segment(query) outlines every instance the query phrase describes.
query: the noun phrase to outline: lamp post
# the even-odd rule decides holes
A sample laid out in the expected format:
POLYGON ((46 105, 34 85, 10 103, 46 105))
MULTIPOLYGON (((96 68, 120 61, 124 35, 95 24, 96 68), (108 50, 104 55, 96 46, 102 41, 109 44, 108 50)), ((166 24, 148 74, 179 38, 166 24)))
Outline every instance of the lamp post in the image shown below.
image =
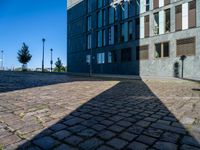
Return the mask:
POLYGON ((1 51, 1 55, 2 53, 1 58, 1 69, 4 70, 3 65, 3 55, 4 51, 2 49, 1 51))
POLYGON ((182 75, 181 75, 183 79, 184 77, 184 60, 187 58, 185 57, 187 56, 183 55, 179 57, 181 58, 180 59, 182 63, 182 75))
POLYGON ((44 49, 45 39, 43 37, 42 41, 43 43, 43 47, 42 60, 42 72, 44 72, 44 49))
POLYGON ((50 49, 51 53, 51 62, 50 60, 51 68, 51 73, 52 71, 53 60, 53 56, 52 52, 53 54, 53 49, 52 48, 50 49))

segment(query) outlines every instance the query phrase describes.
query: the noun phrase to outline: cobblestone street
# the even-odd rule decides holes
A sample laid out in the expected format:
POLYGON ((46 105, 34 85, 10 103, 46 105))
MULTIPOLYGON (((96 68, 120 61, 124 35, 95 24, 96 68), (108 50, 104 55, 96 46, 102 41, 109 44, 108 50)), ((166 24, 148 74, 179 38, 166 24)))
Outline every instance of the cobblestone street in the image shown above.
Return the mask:
POLYGON ((73 150, 77 149, 84 150, 117 150, 122 149, 129 150, 143 150, 147 149, 174 150, 178 149, 185 150, 200 150, 200 84, 194 82, 178 80, 159 80, 151 79, 142 81, 138 80, 115 80, 70 76, 63 74, 22 73, 0 72, 0 149, 11 150, 15 149, 24 150, 38 150, 42 149, 69 150, 73 150))

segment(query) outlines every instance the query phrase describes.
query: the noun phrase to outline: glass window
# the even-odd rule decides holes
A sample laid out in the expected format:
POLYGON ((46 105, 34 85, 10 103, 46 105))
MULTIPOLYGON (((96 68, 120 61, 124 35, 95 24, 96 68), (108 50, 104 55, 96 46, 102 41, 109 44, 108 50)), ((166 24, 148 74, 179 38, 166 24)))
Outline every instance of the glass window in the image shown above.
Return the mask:
POLYGON ((114 43, 114 26, 111 26, 109 29, 109 45, 115 44, 114 43))
POLYGON ((136 0, 136 7, 135 5, 136 9, 135 8, 136 12, 137 16, 140 12, 140 0, 136 0))
POLYGON ((149 11, 150 7, 150 0, 146 0, 146 11, 149 11))
POLYGON ((110 7, 109 8, 109 24, 110 24, 114 23, 114 19, 115 15, 114 16, 115 11, 114 8, 110 7))
POLYGON ((104 64, 105 62, 105 53, 97 53, 97 64, 104 64))
POLYGON ((121 52, 121 62, 126 62, 131 61, 131 48, 125 48, 127 49, 122 49, 121 52))
POLYGON ((170 9, 166 9, 168 10, 165 10, 165 33, 171 32, 170 31, 170 9))
POLYGON ((106 9, 103 9, 103 25, 105 26, 107 22, 105 21, 107 20, 106 17, 107 19, 106 13, 106 9))
POLYGON ((106 30, 104 28, 103 33, 103 46, 106 46, 106 30))
POLYGON ((133 1, 128 2, 130 3, 129 6, 129 17, 132 17, 134 14, 134 8, 133 1))
POLYGON ((90 64, 91 60, 91 55, 86 55, 86 63, 90 64))
POLYGON ((92 10, 92 4, 93 0, 88 0, 88 12, 91 12, 92 10))
POLYGON ((157 35, 159 34, 159 13, 155 13, 154 16, 154 34, 157 35))
POLYGON ((92 43, 92 38, 91 34, 88 34, 87 39, 87 44, 88 42, 87 47, 89 49, 91 49, 92 43))
POLYGON ((103 3, 103 1, 102 0, 98 0, 98 8, 101 8, 103 3))
POLYGON ((92 24, 91 16, 89 16, 87 20, 89 21, 87 21, 88 23, 88 31, 92 30, 91 29, 91 22, 92 24))
POLYGON ((102 47, 102 31, 98 31, 98 47, 102 47))
POLYGON ((129 28, 129 32, 128 30, 129 34, 129 40, 132 40, 133 38, 133 24, 131 20, 128 24, 129 28))
POLYGON ((102 10, 98 12, 98 27, 102 27, 102 10))
POLYGON ((158 58, 169 57, 169 42, 165 42, 163 43, 159 43, 155 44, 155 58, 158 58))
POLYGON ((117 62, 117 56, 115 51, 109 51, 108 54, 108 63, 113 63, 117 62))

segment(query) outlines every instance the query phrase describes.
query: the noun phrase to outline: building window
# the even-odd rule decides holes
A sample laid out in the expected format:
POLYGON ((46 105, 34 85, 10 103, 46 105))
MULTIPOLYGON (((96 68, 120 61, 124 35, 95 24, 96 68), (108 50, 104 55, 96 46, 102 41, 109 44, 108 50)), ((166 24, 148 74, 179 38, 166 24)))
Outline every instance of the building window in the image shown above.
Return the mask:
POLYGON ((146 0, 146 11, 149 11, 150 9, 150 0, 146 0))
POLYGON ((97 64, 104 64, 105 62, 105 53, 97 53, 97 64))
MULTIPOLYGON (((118 34, 115 34, 114 37, 114 43, 118 43, 118 34)), ((118 26, 116 24, 114 27, 114 33, 118 33, 118 26)))
POLYGON ((149 15, 144 17, 145 25, 144 31, 145 33, 145 37, 149 37, 149 15))
POLYGON ((103 25, 105 26, 107 22, 107 20, 106 17, 107 19, 106 13, 106 9, 103 9, 103 25))
POLYGON ((189 15, 189 19, 188 21, 189 25, 189 29, 190 28, 196 27, 196 0, 192 0, 194 1, 189 2, 189 13, 188 11, 189 15))
POLYGON ((117 62, 117 56, 116 51, 109 51, 108 54, 108 63, 113 63, 117 62))
POLYGON ((153 3, 154 9, 159 8, 159 0, 154 0, 153 3))
POLYGON ((170 9, 166 9, 168 10, 165 10, 165 33, 169 33, 170 31, 170 9))
POLYGON ((92 45, 92 35, 90 34, 88 34, 87 39, 87 48, 90 49, 91 49, 92 45))
POLYGON ((98 0, 98 8, 101 8, 103 4, 103 0, 98 0))
POLYGON ((92 23, 91 25, 92 21, 91 17, 90 15, 87 19, 87 24, 88 22, 87 26, 88 24, 87 28, 88 26, 88 31, 90 31, 92 27, 92 23))
POLYGON ((114 26, 112 26, 108 29, 109 35, 109 45, 115 44, 114 43, 114 26))
POLYGON ((110 24, 114 23, 115 15, 114 16, 115 12, 115 11, 113 7, 109 7, 109 24, 110 24))
POLYGON ((175 29, 176 27, 176 31, 182 30, 182 5, 178 5, 180 6, 176 6, 176 15, 175 16, 176 20, 175 23, 176 21, 175 29))
POLYGON ((135 29, 136 39, 139 39, 140 35, 140 18, 136 18, 135 21, 135 29))
POLYGON ((103 0, 103 5, 106 6, 107 4, 107 0, 103 0))
POLYGON ((125 48, 127 49, 122 49, 121 52, 121 62, 127 62, 131 61, 131 48, 125 48))
POLYGON ((132 0, 129 2, 129 17, 132 17, 134 14, 134 4, 132 0))
POLYGON ((154 13, 154 34, 157 35, 159 34, 159 13, 154 13))
POLYGON ((90 12, 92 11, 92 4, 93 0, 88 0, 88 4, 87 2, 88 6, 88 10, 87 8, 88 12, 90 12))
POLYGON ((140 15, 140 0, 136 0, 136 6, 134 7, 136 7, 135 11, 137 12, 135 12, 137 16, 139 13, 140 15))
POLYGON ((133 38, 133 25, 132 21, 129 21, 128 24, 128 30, 129 28, 128 33, 129 33, 128 36, 129 40, 132 40, 133 38))
POLYGON ((101 26, 102 28, 102 10, 98 12, 97 15, 98 19, 97 17, 98 25, 99 29, 101 26))
POLYGON ((106 30, 104 29, 102 33, 103 35, 103 40, 102 43, 103 41, 103 46, 106 46, 106 30))
POLYGON ((169 42, 165 42, 163 43, 159 43, 155 44, 155 58, 158 58, 169 57, 169 42))
POLYGON ((177 40, 177 56, 185 55, 187 56, 191 55, 195 55, 195 48, 196 50, 195 45, 195 37, 191 37, 193 38, 181 39, 177 40))
POLYGON ((169 4, 170 4, 170 0, 164 0, 164 4, 165 6, 169 4))
POLYGON ((86 63, 89 64, 90 64, 91 60, 91 55, 86 55, 86 63))
POLYGON ((148 45, 145 45, 141 46, 137 46, 136 49, 136 59, 139 60, 144 60, 148 59, 149 55, 148 49, 148 45))
POLYGON ((120 41, 123 42, 125 41, 126 43, 128 40, 128 22, 124 22, 126 23, 121 24, 121 36, 120 41))
POLYGON ((102 31, 98 31, 98 47, 102 47, 102 31))

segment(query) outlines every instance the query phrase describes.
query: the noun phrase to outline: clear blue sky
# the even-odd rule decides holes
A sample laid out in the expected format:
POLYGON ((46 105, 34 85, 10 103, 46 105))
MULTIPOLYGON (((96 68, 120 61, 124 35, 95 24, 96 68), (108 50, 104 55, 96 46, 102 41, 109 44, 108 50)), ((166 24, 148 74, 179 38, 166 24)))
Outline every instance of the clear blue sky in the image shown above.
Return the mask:
POLYGON ((21 46, 24 41, 29 47, 30 52, 33 56, 32 59, 28 65, 28 67, 32 68, 41 67, 42 51, 42 38, 46 38, 45 49, 45 67, 50 67, 50 48, 53 48, 53 56, 54 64, 58 56, 60 57, 64 65, 66 65, 66 61, 67 31, 67 16, 66 18, 67 9, 66 11, 67 4, 66 0, 0 0, 0 50, 4 50, 4 66, 9 68, 14 67, 20 67, 21 65, 17 59, 17 53, 21 46))

